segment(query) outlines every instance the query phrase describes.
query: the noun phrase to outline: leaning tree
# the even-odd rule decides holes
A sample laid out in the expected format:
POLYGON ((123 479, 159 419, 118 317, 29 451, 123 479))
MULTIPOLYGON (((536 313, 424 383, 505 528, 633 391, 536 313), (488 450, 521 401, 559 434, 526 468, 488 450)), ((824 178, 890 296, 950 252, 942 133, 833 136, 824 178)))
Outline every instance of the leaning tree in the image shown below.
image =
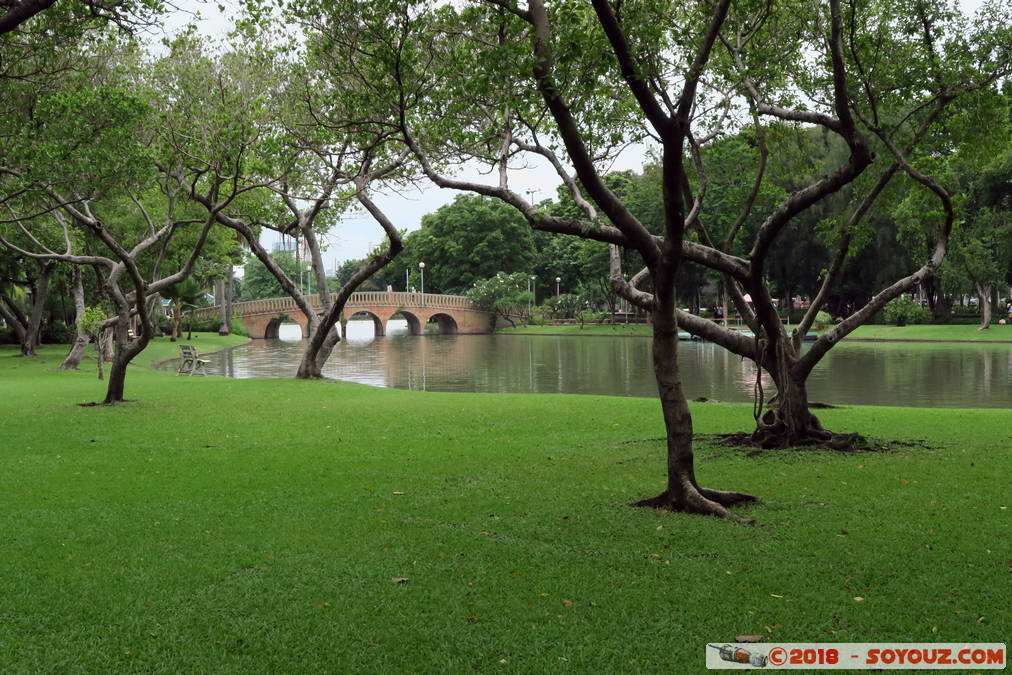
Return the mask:
POLYGON ((179 187, 156 172, 157 147, 149 91, 137 85, 129 44, 111 41, 77 52, 77 66, 47 80, 47 87, 34 90, 19 81, 2 80, 2 87, 16 95, 6 99, 2 112, 13 130, 0 141, 0 187, 5 215, 0 227, 0 244, 21 257, 45 263, 62 262, 93 268, 114 314, 107 322, 116 339, 105 404, 123 401, 127 365, 145 348, 156 330, 151 316, 157 292, 188 277, 215 220, 195 212, 179 187), (161 269, 168 247, 184 231, 197 230, 171 274, 161 269))
POLYGON ((595 2, 592 9, 576 3, 545 3, 534 0, 524 8, 509 2, 435 8, 404 2, 338 3, 300 3, 309 32, 345 58, 340 77, 357 76, 389 109, 390 120, 429 178, 437 185, 496 197, 518 210, 535 229, 586 237, 635 250, 643 257, 656 292, 648 301, 654 320, 653 354, 656 380, 667 434, 668 480, 664 492, 639 504, 733 518, 727 507, 754 499, 751 495, 703 488, 695 480, 691 418, 678 371, 675 279, 683 253, 683 240, 694 206, 685 201, 681 188, 686 176, 685 149, 704 74, 731 2, 714 7, 670 7, 669 22, 660 25, 633 7, 623 6, 621 19, 607 2, 595 2), (642 138, 647 133, 657 136, 662 151, 665 218, 663 235, 653 236, 603 181, 603 168, 625 142, 642 138), (509 185, 512 171, 526 155, 555 168, 581 208, 584 217, 552 216, 532 205, 509 185), (650 72, 637 67, 630 40, 637 28, 652 28, 642 48, 661 49, 678 78, 662 94, 651 88, 650 72), (498 180, 493 183, 460 180, 450 174, 462 160, 482 162, 498 180))
POLYGON ((207 54, 192 36, 182 35, 172 46, 172 52, 155 67, 155 79, 163 93, 165 141, 174 149, 174 157, 161 167, 218 223, 234 230, 306 316, 311 338, 295 377, 318 378, 339 335, 335 329, 350 294, 366 279, 393 259, 402 248, 399 231, 369 196, 373 183, 395 181, 408 154, 372 123, 368 102, 343 84, 320 78, 316 52, 309 48, 290 58, 268 45, 271 35, 249 41, 243 53, 231 52, 214 57, 207 54), (362 206, 380 225, 388 241, 336 293, 329 290, 324 267, 322 236, 333 228, 353 202, 362 206), (301 240, 307 251, 322 311, 318 314, 305 290, 282 269, 259 239, 266 230, 301 240))

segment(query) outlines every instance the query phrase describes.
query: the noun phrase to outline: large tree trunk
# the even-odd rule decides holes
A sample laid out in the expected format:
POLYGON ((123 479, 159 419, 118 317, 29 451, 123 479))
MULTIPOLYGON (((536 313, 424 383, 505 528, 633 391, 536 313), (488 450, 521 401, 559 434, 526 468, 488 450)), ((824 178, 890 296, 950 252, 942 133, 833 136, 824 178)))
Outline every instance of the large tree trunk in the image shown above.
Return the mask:
POLYGON ((699 487, 694 474, 693 432, 691 415, 682 389, 678 360, 678 328, 674 313, 674 292, 672 283, 658 280, 656 296, 658 307, 653 314, 653 334, 652 347, 654 372, 665 425, 667 449, 667 487, 659 496, 637 502, 633 506, 646 506, 684 512, 740 519, 725 508, 735 504, 755 500, 754 496, 741 493, 712 490, 699 487))
POLYGON ((336 326, 330 330, 330 331, 317 352, 315 358, 316 372, 320 374, 316 377, 322 376, 322 370, 330 356, 333 349, 341 339, 336 326))
POLYGON ((128 334, 129 320, 129 312, 119 312, 120 320, 114 328, 116 345, 112 360, 104 404, 110 405, 124 401, 125 381, 126 372, 130 363, 147 345, 150 339, 151 322, 143 320, 137 337, 131 339, 128 334))
POLYGON ((73 283, 73 292, 75 304, 76 315, 75 319, 76 333, 73 345, 59 368, 61 370, 76 370, 82 359, 89 343, 89 338, 81 324, 85 311, 85 298, 82 278, 79 266, 74 266, 72 271, 73 283))
POLYGON ((107 393, 103 403, 106 404, 113 404, 124 401, 125 381, 126 370, 130 359, 122 358, 117 354, 114 358, 110 370, 107 388, 107 393))
POLYGON ((49 281, 54 266, 52 262, 41 265, 40 272, 33 289, 32 298, 32 308, 21 347, 21 356, 37 356, 36 347, 39 343, 40 333, 49 281))
POLYGON ((806 388, 807 374, 799 374, 791 357, 783 353, 778 357, 772 352, 766 360, 767 368, 776 383, 777 392, 756 420, 756 428, 752 435, 752 441, 762 448, 778 448, 819 445, 842 450, 850 448, 861 437, 857 434, 841 434, 825 430, 820 421, 811 411, 806 388))

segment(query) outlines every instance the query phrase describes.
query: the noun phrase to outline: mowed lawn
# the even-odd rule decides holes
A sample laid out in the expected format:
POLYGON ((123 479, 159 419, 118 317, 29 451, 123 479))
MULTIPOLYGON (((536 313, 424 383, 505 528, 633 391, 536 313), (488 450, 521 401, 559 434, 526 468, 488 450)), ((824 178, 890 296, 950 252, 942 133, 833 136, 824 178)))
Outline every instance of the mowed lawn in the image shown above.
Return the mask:
MULTIPOLYGON (((659 492, 665 476, 659 405, 650 399, 554 395, 434 394, 377 389, 348 383, 182 377, 151 371, 146 362, 175 353, 175 346, 159 341, 130 370, 126 405, 80 407, 105 395, 90 362, 76 374, 55 371, 64 349, 46 347, 38 360, 15 359, 13 348, 0 349, 0 657, 3 672, 602 672, 702 673, 705 644, 756 633, 780 642, 1007 642, 1012 601, 1012 492, 1008 486, 1012 417, 1008 410, 954 411, 859 407, 819 411, 826 426, 912 444, 861 455, 776 450, 754 457, 701 440, 697 445, 697 474, 704 485, 756 493, 761 503, 739 511, 763 523, 755 529, 715 519, 630 508, 627 503, 659 492)), ((752 423, 750 405, 699 404, 692 408, 698 433, 745 431, 752 423)), ((204 352, 227 341, 201 334, 197 347, 204 352)))

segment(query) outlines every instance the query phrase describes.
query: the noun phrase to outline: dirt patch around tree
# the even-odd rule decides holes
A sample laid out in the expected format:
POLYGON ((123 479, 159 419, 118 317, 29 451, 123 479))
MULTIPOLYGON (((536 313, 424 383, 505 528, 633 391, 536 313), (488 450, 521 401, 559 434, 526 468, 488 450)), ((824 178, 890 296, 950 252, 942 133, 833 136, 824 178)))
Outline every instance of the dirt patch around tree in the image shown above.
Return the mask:
MULTIPOLYGON (((922 440, 894 440, 869 438, 856 434, 833 434, 830 441, 809 443, 790 447, 791 451, 807 451, 830 450, 842 453, 851 454, 866 452, 895 452, 912 449, 925 450, 935 450, 941 447, 922 440)), ((697 434, 694 439, 718 447, 738 448, 747 450, 746 455, 750 457, 759 456, 771 450, 782 450, 786 448, 766 448, 757 446, 752 433, 744 432, 723 434, 697 434)))

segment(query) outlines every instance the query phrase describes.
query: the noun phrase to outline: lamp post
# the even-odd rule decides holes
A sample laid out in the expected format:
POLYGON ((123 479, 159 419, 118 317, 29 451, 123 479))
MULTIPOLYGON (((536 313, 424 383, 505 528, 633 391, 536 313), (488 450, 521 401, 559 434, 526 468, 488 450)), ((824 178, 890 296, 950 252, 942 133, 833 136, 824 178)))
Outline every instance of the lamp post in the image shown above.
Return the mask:
POLYGON ((556 286, 556 294, 557 298, 559 297, 560 293, 560 286, 561 280, 560 276, 555 278, 556 286))
POLYGON ((529 281, 529 289, 531 293, 531 312, 533 307, 537 306, 536 299, 536 276, 532 275, 529 281))
MULTIPOLYGON (((418 266, 420 270, 420 278, 421 292, 424 296, 424 276, 425 262, 419 262, 418 266)), ((423 301, 424 303, 424 298, 423 301)))

